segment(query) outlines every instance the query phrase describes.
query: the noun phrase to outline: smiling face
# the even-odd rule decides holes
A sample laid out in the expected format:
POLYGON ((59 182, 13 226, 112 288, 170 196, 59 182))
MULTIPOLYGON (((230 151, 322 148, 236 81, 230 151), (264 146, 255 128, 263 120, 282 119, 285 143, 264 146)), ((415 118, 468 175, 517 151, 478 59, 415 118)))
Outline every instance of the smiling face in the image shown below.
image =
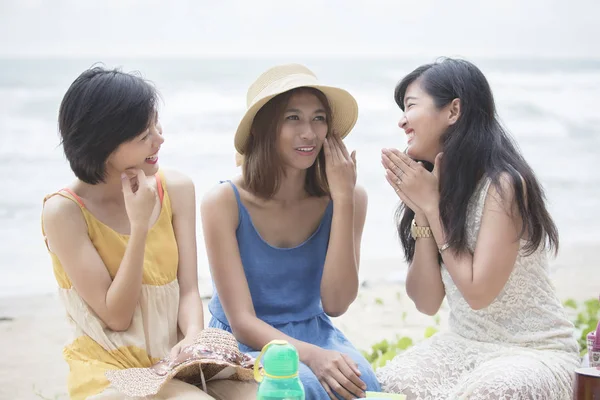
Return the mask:
POLYGON ((158 172, 158 153, 162 144, 164 141, 162 129, 157 114, 150 124, 147 129, 131 140, 121 144, 109 157, 106 164, 108 172, 116 174, 118 176, 126 170, 133 168, 140 169, 148 176, 152 176, 158 172))
POLYGON ((312 166, 321 150, 328 131, 326 108, 315 94, 308 91, 299 90, 291 95, 279 122, 279 130, 277 140, 277 151, 285 166, 305 170, 312 166))
POLYGON ((408 86, 404 98, 404 114, 398 124, 400 128, 404 130, 407 136, 408 148, 407 153, 411 158, 433 162, 436 156, 441 150, 441 138, 453 121, 449 118, 450 114, 449 107, 438 108, 435 103, 433 98, 422 89, 418 79, 408 86))

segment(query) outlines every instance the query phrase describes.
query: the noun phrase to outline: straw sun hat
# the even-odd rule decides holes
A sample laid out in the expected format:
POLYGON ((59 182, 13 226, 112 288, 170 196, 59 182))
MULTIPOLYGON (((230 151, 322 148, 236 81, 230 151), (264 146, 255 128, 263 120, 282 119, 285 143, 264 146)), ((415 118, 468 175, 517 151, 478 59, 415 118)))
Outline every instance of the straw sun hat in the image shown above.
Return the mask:
POLYGON ((232 334, 226 331, 214 328, 204 328, 194 342, 181 350, 180 354, 173 358, 166 357, 151 367, 145 368, 133 368, 118 370, 110 370, 105 373, 112 386, 125 396, 136 397, 155 396, 167 382, 175 377, 188 383, 202 387, 206 392, 206 382, 218 379, 225 379, 243 381, 254 381, 254 375, 253 371, 255 359, 249 355, 240 352, 237 341, 232 334))
POLYGON ((357 103, 353 96, 345 90, 335 87, 321 84, 314 73, 304 66, 299 64, 288 64, 274 67, 262 73, 250 87, 247 94, 247 109, 237 129, 234 140, 235 148, 240 155, 244 154, 253 121, 258 111, 270 100, 278 95, 296 88, 307 87, 319 90, 327 97, 332 111, 331 119, 332 123, 332 129, 343 138, 349 133, 356 123, 358 115, 358 108, 357 103))

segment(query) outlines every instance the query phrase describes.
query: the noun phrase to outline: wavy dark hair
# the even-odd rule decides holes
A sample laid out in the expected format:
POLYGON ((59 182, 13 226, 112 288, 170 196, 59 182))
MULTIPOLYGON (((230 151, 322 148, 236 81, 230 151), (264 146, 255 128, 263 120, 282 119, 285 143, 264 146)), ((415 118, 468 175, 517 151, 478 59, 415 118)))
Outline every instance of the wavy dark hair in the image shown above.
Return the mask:
MULTIPOLYGON (((466 224, 468 203, 481 179, 486 176, 503 196, 500 180, 502 175, 510 177, 514 190, 516 203, 522 222, 521 238, 527 233, 527 243, 524 249, 525 254, 531 254, 540 247, 558 250, 559 242, 558 231, 546 207, 544 192, 533 171, 520 153, 515 143, 499 122, 491 89, 483 73, 473 64, 464 60, 445 58, 433 63, 420 66, 403 78, 396 87, 394 95, 396 103, 404 112, 404 96, 409 85, 415 82, 433 99, 435 106, 439 109, 460 98, 460 115, 456 123, 450 126, 441 138, 441 147, 444 154, 441 160, 439 185, 440 197, 439 208, 442 226, 451 249, 459 253, 467 251, 466 224)), ((409 233, 414 212, 402 203, 396 212, 398 232, 407 261, 412 261, 416 242, 409 233)), ((431 163, 423 162, 424 166, 430 171, 434 168, 431 163)))

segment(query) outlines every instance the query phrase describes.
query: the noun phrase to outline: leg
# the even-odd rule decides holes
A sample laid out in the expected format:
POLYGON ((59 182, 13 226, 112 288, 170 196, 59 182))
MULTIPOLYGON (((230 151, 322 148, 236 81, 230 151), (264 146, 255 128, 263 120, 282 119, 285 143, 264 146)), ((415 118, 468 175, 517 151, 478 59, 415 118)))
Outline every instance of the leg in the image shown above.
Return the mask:
POLYGON ((258 385, 254 382, 243 382, 231 380, 214 380, 216 381, 207 382, 207 392, 216 400, 228 400, 232 399, 239 400, 255 400, 258 385))
POLYGON ((469 374, 463 377, 456 387, 451 398, 481 400, 500 400, 509 399, 513 400, 540 399, 570 400, 572 395, 572 375, 569 371, 569 364, 556 360, 548 359, 543 355, 538 356, 522 354, 502 356, 490 360, 483 363, 469 374))
POLYGON ((443 399, 455 399, 447 395, 456 384, 462 375, 472 369, 477 359, 477 353, 462 341, 455 340, 453 335, 447 334, 439 334, 403 352, 375 372, 383 391, 392 393, 405 394, 408 400, 443 399))

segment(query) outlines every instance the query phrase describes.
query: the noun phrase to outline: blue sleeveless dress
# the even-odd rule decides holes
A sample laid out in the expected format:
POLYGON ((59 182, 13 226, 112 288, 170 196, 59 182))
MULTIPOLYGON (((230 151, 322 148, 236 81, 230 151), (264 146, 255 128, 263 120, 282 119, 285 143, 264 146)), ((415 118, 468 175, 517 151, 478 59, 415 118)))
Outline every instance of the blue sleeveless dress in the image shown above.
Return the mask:
MULTIPOLYGON (((305 242, 293 248, 279 248, 271 246, 260 237, 252 222, 249 212, 242 203, 236 186, 230 182, 236 197, 239 213, 239 223, 236 233, 241 259, 257 317, 291 337, 323 348, 340 352, 349 356, 358 364, 362 379, 370 391, 380 391, 380 386, 369 363, 338 329, 334 327, 329 317, 324 312, 321 303, 320 286, 330 234, 333 209, 333 202, 329 203, 318 228, 305 242)), ((301 363, 299 374, 309 400, 327 399, 328 395, 316 377, 306 365, 301 363)), ((215 293, 208 306, 212 316, 209 326, 232 332, 215 288, 215 293)), ((240 350, 257 357, 260 349, 253 349, 239 342, 240 350)))

